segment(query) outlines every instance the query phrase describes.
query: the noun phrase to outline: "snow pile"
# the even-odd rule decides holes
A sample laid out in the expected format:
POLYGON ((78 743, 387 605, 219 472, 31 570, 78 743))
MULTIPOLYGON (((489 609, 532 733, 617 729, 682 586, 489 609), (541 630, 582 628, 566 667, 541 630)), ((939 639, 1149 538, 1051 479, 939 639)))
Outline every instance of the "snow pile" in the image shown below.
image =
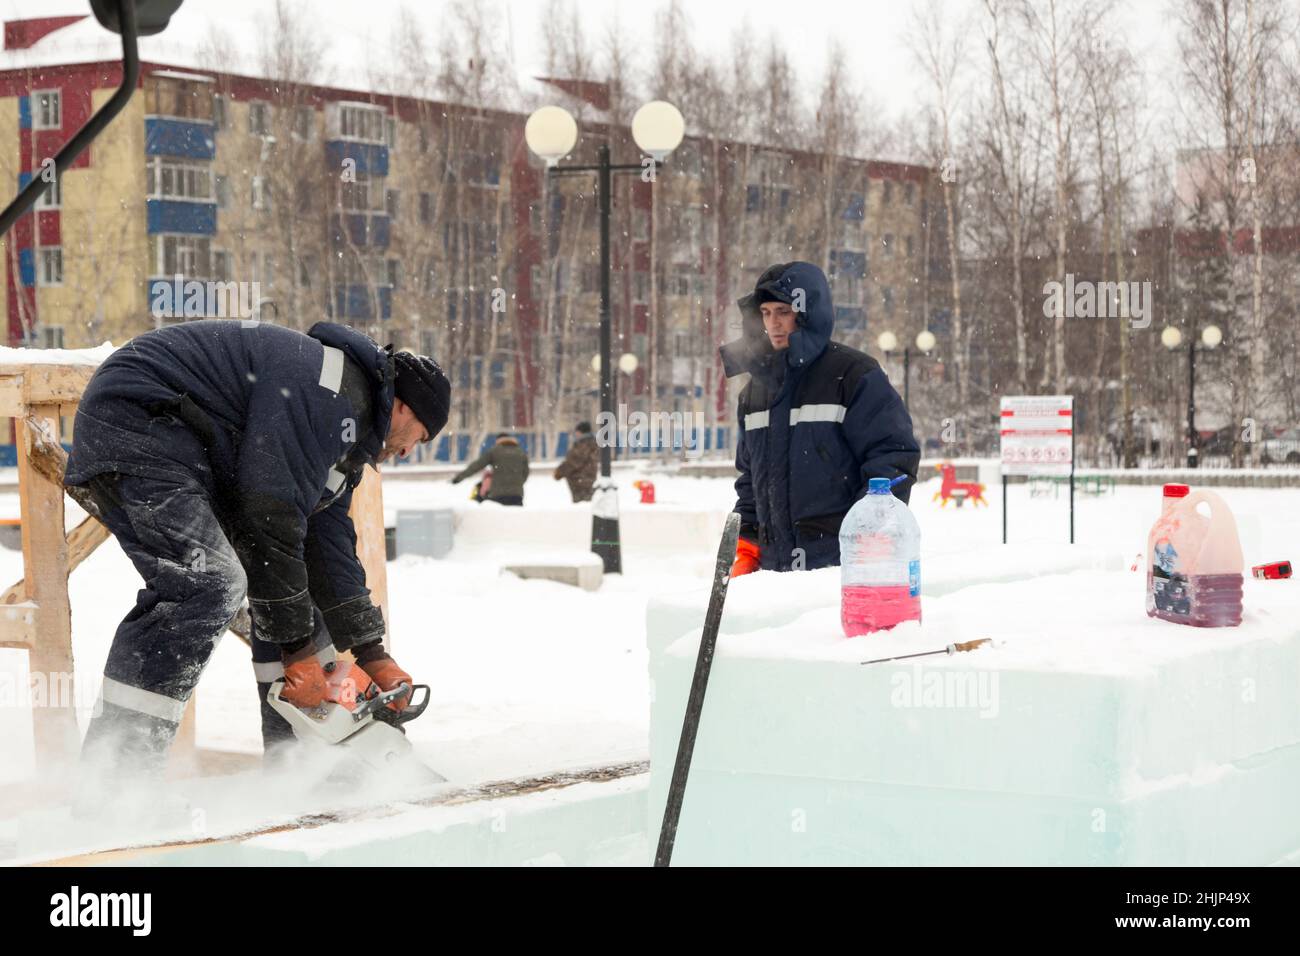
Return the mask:
POLYGON ((57 349, 0 347, 0 367, 38 364, 81 365, 96 367, 115 351, 117 347, 107 341, 96 347, 84 349, 57 349))

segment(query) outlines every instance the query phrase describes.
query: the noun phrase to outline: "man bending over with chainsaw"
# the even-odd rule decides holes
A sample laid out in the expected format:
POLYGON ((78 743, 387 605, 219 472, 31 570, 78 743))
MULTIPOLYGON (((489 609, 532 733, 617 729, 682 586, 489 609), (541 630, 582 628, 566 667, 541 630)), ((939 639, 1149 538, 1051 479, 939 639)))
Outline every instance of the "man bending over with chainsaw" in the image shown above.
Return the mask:
POLYGON ((188 699, 220 638, 247 595, 253 626, 255 661, 264 696, 270 681, 284 677, 283 698, 301 707, 319 706, 328 689, 317 646, 330 640, 337 649, 352 651, 361 669, 384 692, 413 681, 382 649, 385 623, 367 588, 348 505, 365 469, 433 438, 447 422, 451 385, 440 367, 427 357, 382 348, 362 333, 341 325, 319 322, 306 334, 263 323, 204 319, 139 334, 107 359, 90 382, 78 409, 65 483, 86 486, 99 513, 145 581, 135 606, 117 629, 106 663, 100 706, 83 743, 82 762, 95 776, 132 776, 160 772, 188 699))

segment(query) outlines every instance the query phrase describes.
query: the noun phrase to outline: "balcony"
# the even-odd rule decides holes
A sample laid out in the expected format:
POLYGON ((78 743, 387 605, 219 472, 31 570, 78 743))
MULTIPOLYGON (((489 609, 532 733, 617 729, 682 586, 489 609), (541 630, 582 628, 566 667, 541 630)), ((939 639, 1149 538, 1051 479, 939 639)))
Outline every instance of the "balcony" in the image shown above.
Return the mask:
POLYGON ((150 199, 146 201, 147 219, 147 232, 151 235, 161 233, 171 233, 195 235, 214 235, 216 231, 217 206, 215 202, 184 200, 150 199))
POLYGON ((345 161, 350 160, 355 164, 354 170, 356 174, 374 177, 384 177, 388 175, 389 165, 389 154, 388 147, 381 143, 372 143, 353 140, 332 140, 326 142, 326 159, 331 170, 341 170, 345 161))
POLYGON ((148 115, 145 119, 145 150, 147 155, 154 155, 206 160, 212 160, 215 156, 215 127, 211 122, 148 115))

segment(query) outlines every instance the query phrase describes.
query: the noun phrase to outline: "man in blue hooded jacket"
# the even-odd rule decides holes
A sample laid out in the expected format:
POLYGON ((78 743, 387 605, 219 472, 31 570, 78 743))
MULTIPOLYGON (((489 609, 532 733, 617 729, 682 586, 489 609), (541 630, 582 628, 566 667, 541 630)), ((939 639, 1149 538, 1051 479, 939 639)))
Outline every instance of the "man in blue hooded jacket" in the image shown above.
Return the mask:
POLYGON ((831 340, 833 309, 828 281, 820 268, 798 261, 771 266, 761 274, 753 292, 738 301, 743 319, 742 337, 719 350, 727 377, 749 372, 751 378, 740 394, 737 416, 737 511, 742 517, 741 537, 732 571, 733 576, 761 569, 783 571, 839 565, 839 527, 847 511, 866 491, 870 477, 901 478, 893 493, 906 503, 921 457, 907 409, 877 362, 863 353, 831 340))
POLYGON ((135 607, 120 624, 108 653, 99 706, 83 744, 83 762, 92 774, 123 777, 159 772, 189 697, 219 639, 247 596, 253 625, 255 672, 263 690, 282 676, 285 698, 304 708, 321 704, 327 688, 317 649, 324 631, 337 649, 352 651, 360 668, 384 691, 412 680, 382 649, 386 622, 370 599, 348 509, 363 470, 435 437, 448 418, 451 385, 431 359, 390 349, 345 326, 319 322, 306 334, 260 322, 205 320, 164 327, 137 336, 109 357, 97 371, 79 403, 65 483, 85 486, 102 519, 145 580, 135 607))

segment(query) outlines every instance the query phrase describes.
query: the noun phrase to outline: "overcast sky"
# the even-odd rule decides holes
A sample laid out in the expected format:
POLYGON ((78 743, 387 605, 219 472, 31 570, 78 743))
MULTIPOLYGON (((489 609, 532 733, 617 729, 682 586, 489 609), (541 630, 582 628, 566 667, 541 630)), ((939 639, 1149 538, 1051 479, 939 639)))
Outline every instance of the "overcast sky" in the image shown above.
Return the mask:
MULTIPOLYGON (((831 38, 843 44, 853 76, 872 104, 878 105, 889 119, 916 108, 918 97, 929 93, 904 42, 919 0, 684 0, 699 48, 722 56, 737 29, 750 29, 762 38, 773 36, 788 49, 795 68, 807 76, 807 91, 815 90, 831 38)), ((399 12, 405 6, 434 33, 447 21, 444 0, 288 0, 290 5, 308 11, 310 21, 328 45, 328 72, 346 86, 362 63, 382 61, 399 12)), ((1168 109, 1177 77, 1173 0, 1126 0, 1116 18, 1148 76, 1147 91, 1156 110, 1168 109)), ((186 0, 166 35, 142 41, 142 57, 163 56, 163 45, 193 44, 214 26, 251 46, 275 0, 186 0)), ((512 49, 521 78, 543 73, 542 22, 548 7, 546 0, 475 0, 499 25, 500 50, 512 49)), ((638 37, 650 44, 655 20, 667 0, 572 0, 595 45, 613 22, 635 44, 638 37)), ((7 19, 90 12, 88 0, 0 0, 0 14, 7 19)), ((971 22, 971 55, 984 76, 978 37, 979 0, 946 0, 945 7, 952 23, 971 22)))

